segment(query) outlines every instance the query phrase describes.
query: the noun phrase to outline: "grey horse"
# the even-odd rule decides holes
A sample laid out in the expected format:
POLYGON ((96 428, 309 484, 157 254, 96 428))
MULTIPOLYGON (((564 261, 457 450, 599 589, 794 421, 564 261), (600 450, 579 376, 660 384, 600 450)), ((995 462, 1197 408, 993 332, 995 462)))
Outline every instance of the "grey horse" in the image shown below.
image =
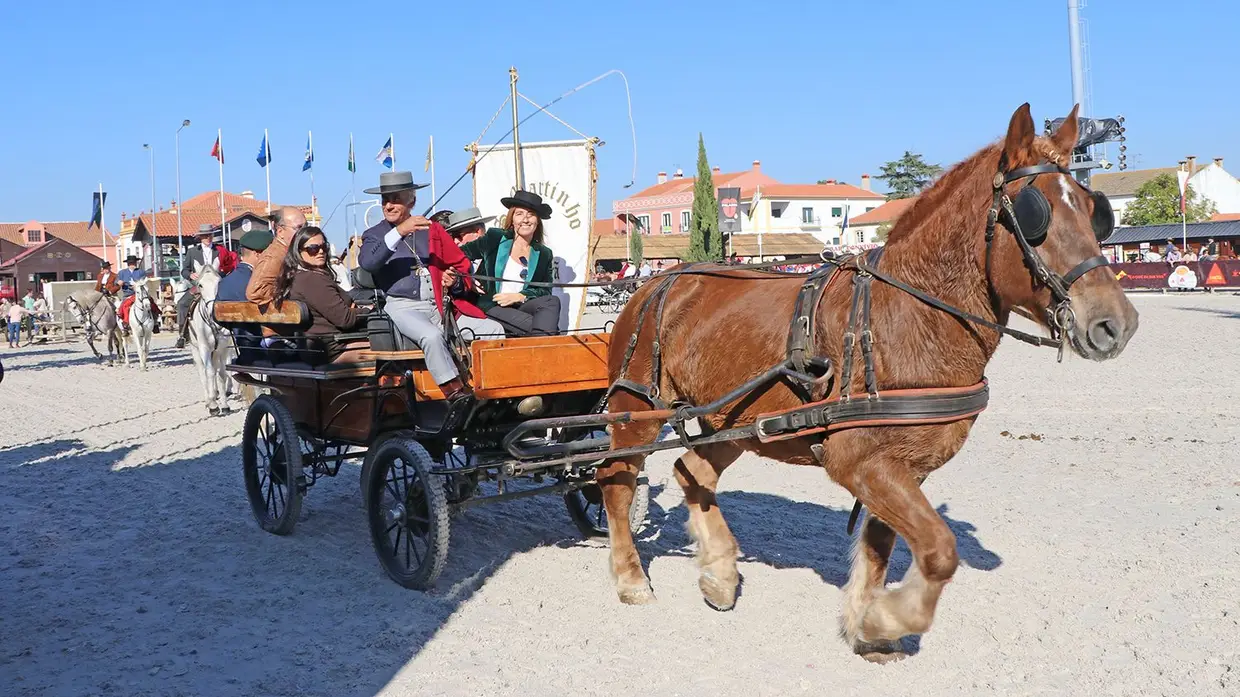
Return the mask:
POLYGON ((110 366, 115 364, 115 355, 119 353, 125 365, 128 365, 128 353, 115 308, 112 303, 99 292, 92 290, 83 290, 72 293, 64 302, 65 311, 72 311, 83 325, 86 333, 86 341, 97 358, 102 361, 103 357, 93 342, 97 336, 105 336, 108 353, 108 362, 110 366))

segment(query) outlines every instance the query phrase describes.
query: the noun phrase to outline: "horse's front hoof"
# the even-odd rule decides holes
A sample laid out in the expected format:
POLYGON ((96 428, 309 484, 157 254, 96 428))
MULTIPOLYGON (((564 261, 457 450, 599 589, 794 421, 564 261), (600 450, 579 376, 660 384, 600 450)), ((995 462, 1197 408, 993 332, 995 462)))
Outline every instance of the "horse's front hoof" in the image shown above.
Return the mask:
POLYGON ((908 653, 905 649, 901 641, 880 640, 871 642, 858 640, 853 647, 855 653, 868 662, 879 664, 885 664, 900 661, 908 657, 908 653))
POLYGON ((734 580, 729 583, 709 573, 702 573, 699 578, 699 586, 705 602, 713 609, 717 611, 729 611, 734 608, 736 601, 738 581, 734 580))
POLYGON ((627 605, 645 605, 654 603, 657 600, 650 585, 646 585, 634 588, 618 589, 618 596, 620 601, 627 605))
POLYGON ((216 407, 208 407, 209 415, 214 417, 220 415, 220 410, 216 407))

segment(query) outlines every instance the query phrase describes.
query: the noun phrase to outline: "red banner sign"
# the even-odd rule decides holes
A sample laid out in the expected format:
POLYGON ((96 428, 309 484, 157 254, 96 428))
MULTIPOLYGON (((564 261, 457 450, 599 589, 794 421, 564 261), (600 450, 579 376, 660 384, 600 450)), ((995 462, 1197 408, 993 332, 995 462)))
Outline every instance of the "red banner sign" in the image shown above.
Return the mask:
POLYGON ((1218 260, 1212 261, 1133 263, 1112 264, 1109 268, 1124 289, 1199 289, 1209 287, 1240 287, 1240 260, 1218 260))

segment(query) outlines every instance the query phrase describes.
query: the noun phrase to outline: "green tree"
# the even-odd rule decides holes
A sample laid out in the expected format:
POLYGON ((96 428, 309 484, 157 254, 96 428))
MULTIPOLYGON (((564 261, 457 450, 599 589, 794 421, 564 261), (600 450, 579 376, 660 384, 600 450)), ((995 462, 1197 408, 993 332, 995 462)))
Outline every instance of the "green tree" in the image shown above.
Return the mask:
POLYGON ((635 225, 633 230, 632 228, 629 236, 629 256, 632 264, 640 267, 643 262, 643 239, 642 231, 639 225, 635 225))
MULTIPOLYGON (((1174 174, 1164 173, 1144 183, 1137 189, 1135 198, 1125 209, 1121 222, 1125 225, 1147 225, 1176 223, 1181 221, 1178 181, 1174 174)), ((1216 211, 1213 202, 1199 195, 1189 186, 1185 214, 1186 222, 1194 222, 1210 219, 1216 211)))
POLYGON ((891 190, 887 195, 887 200, 907 198, 917 195, 933 181, 943 170, 939 165, 926 163, 920 154, 905 151, 903 156, 898 160, 888 162, 881 166, 881 174, 876 178, 886 182, 891 190))
POLYGON ((894 222, 885 222, 880 224, 875 233, 875 241, 877 242, 886 243, 889 232, 894 227, 894 222))
POLYGON ((699 147, 694 194, 690 225, 690 242, 685 261, 716 261, 723 259, 724 251, 718 221, 718 202, 711 171, 707 158, 703 137, 699 133, 699 147))

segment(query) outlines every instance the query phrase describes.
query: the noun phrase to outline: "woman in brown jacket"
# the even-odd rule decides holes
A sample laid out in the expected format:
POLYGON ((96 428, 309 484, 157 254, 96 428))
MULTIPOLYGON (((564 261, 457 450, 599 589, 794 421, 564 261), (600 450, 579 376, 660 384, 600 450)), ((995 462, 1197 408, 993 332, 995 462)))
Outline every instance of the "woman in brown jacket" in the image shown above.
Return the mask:
POLYGON ((353 330, 363 323, 365 316, 338 285, 328 265, 329 249, 325 236, 319 227, 310 226, 301 230, 292 240, 275 285, 275 302, 277 306, 286 299, 304 302, 310 310, 313 323, 303 332, 309 337, 321 337, 316 343, 325 352, 328 361, 343 361, 349 358, 345 353, 353 353, 348 346, 327 338, 332 335, 353 330))

